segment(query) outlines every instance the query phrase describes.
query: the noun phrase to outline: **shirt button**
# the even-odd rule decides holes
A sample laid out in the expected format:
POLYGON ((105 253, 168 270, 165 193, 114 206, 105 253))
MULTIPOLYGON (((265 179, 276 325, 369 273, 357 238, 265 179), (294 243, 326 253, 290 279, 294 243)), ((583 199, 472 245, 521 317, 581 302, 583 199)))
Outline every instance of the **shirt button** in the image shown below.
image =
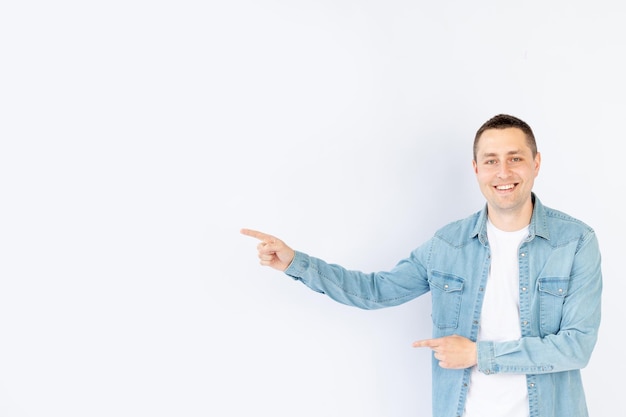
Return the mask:
POLYGON ((559 293, 563 293, 563 289, 559 289, 558 291, 559 293))
POLYGON ((445 289, 448 289, 449 287, 446 283, 444 286, 445 289))
POLYGON ((526 326, 528 325, 528 321, 523 321, 523 325, 526 326))
POLYGON ((521 253, 521 256, 524 257, 527 255, 525 253, 521 253))
POLYGON ((526 291, 528 289, 526 287, 522 287, 522 291, 526 291))

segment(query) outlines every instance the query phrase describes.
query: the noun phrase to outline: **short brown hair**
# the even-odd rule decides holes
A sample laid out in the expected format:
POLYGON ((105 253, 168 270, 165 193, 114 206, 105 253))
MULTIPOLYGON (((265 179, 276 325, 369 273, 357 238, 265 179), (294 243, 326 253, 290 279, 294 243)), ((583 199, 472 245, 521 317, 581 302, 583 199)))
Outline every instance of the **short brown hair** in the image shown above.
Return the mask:
POLYGON ((530 126, 522 120, 516 117, 506 114, 498 114, 485 122, 478 130, 476 133, 473 146, 473 157, 476 161, 476 156, 477 148, 480 137, 486 130, 491 129, 519 128, 526 136, 527 144, 531 150, 534 159, 537 153, 537 148, 534 134, 530 126))

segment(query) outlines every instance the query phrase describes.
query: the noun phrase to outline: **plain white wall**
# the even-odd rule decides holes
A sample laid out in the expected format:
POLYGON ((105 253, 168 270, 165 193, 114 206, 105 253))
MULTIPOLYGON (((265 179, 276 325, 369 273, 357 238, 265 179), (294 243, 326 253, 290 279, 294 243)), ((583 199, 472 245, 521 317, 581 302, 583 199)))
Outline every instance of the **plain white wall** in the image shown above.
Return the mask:
POLYGON ((410 348, 412 341, 430 336, 429 296, 392 309, 365 311, 337 304, 278 273, 258 265, 254 240, 238 234, 241 227, 255 228, 277 235, 295 248, 345 266, 368 271, 389 268, 446 223, 481 209, 483 201, 470 168, 473 132, 489 117, 504 111, 525 119, 534 129, 544 161, 535 190, 544 203, 579 217, 597 230, 604 258, 604 318, 596 351, 584 374, 591 415, 601 417, 620 409, 621 399, 605 382, 626 372, 621 349, 624 283, 618 263, 625 250, 621 153, 625 109, 624 12, 618 1, 463 2, 314 0, 148 1, 130 0, 101 2, 4 2, 0 7, 0 411, 1 417, 81 416, 314 416, 409 417, 430 415, 430 352, 410 348))

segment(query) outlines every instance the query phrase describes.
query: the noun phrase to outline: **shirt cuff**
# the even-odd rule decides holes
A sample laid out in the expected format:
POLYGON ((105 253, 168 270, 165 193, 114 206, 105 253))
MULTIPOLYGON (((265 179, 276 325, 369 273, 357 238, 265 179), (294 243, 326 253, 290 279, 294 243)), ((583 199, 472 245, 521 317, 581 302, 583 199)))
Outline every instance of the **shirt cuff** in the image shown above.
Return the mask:
POLYGON ((297 251, 295 251, 294 257, 284 273, 291 277, 295 279, 300 279, 304 274, 308 268, 310 264, 310 258, 307 254, 297 251))
POLYGON ((490 341, 481 341, 477 343, 477 365, 479 372, 483 373, 487 375, 496 373, 497 371, 495 363, 494 365, 495 354, 494 347, 494 343, 490 341))

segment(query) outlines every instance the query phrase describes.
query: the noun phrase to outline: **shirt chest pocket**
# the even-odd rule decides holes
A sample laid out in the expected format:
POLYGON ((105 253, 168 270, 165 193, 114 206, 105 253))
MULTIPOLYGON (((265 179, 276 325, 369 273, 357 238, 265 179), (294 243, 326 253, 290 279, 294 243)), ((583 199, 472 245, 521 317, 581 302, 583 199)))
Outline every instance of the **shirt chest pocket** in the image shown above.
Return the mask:
POLYGON ((432 316, 433 324, 440 329, 447 328, 454 328, 458 327, 461 308, 462 293, 464 281, 462 278, 451 274, 447 274, 436 271, 432 271, 429 278, 429 283, 431 291, 432 303, 432 316))
POLYGON ((561 322, 563 305, 567 293, 569 280, 566 278, 544 277, 538 279, 538 287, 540 303, 540 323, 542 334, 555 334, 559 331, 561 322))

